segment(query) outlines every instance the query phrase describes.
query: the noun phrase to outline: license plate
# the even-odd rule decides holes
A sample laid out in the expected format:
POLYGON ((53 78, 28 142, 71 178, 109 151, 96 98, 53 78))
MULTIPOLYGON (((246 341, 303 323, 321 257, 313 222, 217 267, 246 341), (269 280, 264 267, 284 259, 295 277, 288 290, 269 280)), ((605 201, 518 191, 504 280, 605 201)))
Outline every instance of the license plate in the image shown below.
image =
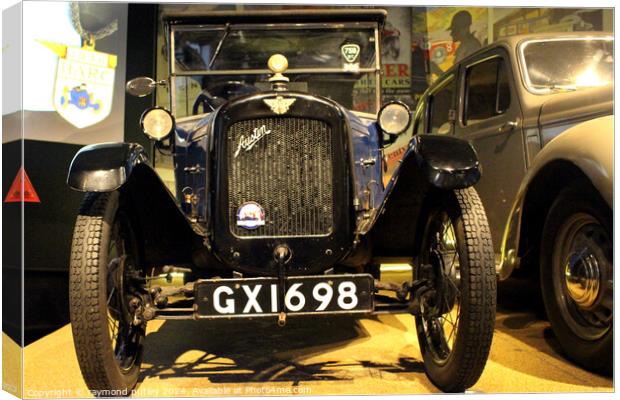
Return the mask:
MULTIPOLYGON (((287 314, 294 315, 359 313, 368 313, 373 311, 373 296, 374 282, 372 276, 368 274, 350 275, 308 276, 286 278, 286 293, 284 297, 284 303, 287 314)), ((212 318, 251 317, 278 315, 279 294, 277 278, 243 278, 239 279, 223 279, 203 280, 196 282, 195 297, 196 317, 205 319, 212 318)))

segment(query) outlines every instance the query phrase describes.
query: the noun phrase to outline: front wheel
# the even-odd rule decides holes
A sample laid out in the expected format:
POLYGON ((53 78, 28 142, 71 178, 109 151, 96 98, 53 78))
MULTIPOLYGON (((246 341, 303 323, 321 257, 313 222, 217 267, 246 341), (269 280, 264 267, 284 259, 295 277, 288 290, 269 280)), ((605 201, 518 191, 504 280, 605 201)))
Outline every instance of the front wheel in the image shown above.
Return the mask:
POLYGON ((611 375, 613 367, 613 262, 612 211, 587 184, 576 183, 561 192, 551 207, 544 226, 541 247, 541 281, 543 297, 547 314, 554 332, 563 350, 567 356, 586 368, 611 375))
POLYGON ((69 288, 70 316, 75 349, 82 374, 86 384, 95 396, 128 396, 138 380, 142 352, 142 343, 145 333, 145 324, 135 317, 140 306, 143 281, 139 274, 136 244, 129 219, 119 206, 119 192, 108 193, 90 193, 86 195, 77 218, 72 244, 69 288))
POLYGON ((440 389, 447 392, 462 392, 476 383, 482 373, 488 357, 494 329, 496 302, 496 280, 493 248, 485 212, 476 192, 472 187, 445 193, 440 202, 428 215, 418 264, 415 269, 415 278, 427 280, 427 288, 418 299, 420 312, 415 319, 418 338, 427 376, 440 389))

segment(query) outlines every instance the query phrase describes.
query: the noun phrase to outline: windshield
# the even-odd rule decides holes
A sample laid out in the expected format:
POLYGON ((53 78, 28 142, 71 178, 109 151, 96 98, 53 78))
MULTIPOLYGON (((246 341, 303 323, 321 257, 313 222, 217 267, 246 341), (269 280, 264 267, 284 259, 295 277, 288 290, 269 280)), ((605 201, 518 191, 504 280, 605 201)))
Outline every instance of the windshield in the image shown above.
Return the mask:
MULTIPOLYGON (((173 26, 171 31, 174 47, 172 68, 174 113, 179 117, 196 114, 195 101, 201 94, 230 100, 235 97, 256 91, 270 90, 271 86, 268 81, 271 73, 267 68, 267 60, 274 54, 282 54, 287 58, 289 67, 285 74, 290 80, 289 89, 331 98, 349 109, 372 113, 377 112, 379 81, 375 77, 379 73, 377 57, 376 24, 366 23, 345 24, 294 24, 191 26, 173 26)), ((204 112, 201 108, 198 113, 204 112)))
POLYGON ((521 59, 524 66, 524 79, 529 90, 535 93, 546 93, 559 90, 575 90, 588 87, 602 86, 613 83, 613 40, 609 38, 565 38, 567 39, 537 40, 524 42, 520 47, 521 59))

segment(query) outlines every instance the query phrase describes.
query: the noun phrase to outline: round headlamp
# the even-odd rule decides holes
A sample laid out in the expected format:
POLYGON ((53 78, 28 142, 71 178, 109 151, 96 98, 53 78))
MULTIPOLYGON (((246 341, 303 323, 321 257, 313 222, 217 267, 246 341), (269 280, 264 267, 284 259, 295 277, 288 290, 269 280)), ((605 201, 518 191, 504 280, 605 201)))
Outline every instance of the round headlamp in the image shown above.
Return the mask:
POLYGON ((150 138, 157 141, 163 140, 170 135, 174 128, 175 124, 174 117, 166 109, 159 107, 155 107, 146 110, 142 115, 140 122, 143 132, 150 138))
POLYGON ((394 101, 386 104, 380 109, 378 116, 378 122, 381 129, 387 134, 396 135, 403 133, 409 126, 411 122, 411 114, 407 105, 401 102, 394 101))

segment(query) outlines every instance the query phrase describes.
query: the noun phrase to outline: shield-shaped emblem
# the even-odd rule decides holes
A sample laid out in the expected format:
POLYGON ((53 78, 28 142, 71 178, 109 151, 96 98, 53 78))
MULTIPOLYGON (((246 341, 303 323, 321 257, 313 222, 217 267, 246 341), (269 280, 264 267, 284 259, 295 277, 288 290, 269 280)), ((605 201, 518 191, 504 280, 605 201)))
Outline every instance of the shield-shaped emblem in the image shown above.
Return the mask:
POLYGON ((41 41, 59 55, 53 101, 54 107, 61 116, 77 128, 83 128, 100 122, 110 114, 112 105, 115 69, 118 58, 114 55, 96 51, 92 48, 86 47, 80 48, 55 44, 41 41))
POLYGON ((346 44, 341 47, 341 52, 344 58, 347 63, 354 63, 357 59, 360 53, 360 46, 356 44, 346 44))

